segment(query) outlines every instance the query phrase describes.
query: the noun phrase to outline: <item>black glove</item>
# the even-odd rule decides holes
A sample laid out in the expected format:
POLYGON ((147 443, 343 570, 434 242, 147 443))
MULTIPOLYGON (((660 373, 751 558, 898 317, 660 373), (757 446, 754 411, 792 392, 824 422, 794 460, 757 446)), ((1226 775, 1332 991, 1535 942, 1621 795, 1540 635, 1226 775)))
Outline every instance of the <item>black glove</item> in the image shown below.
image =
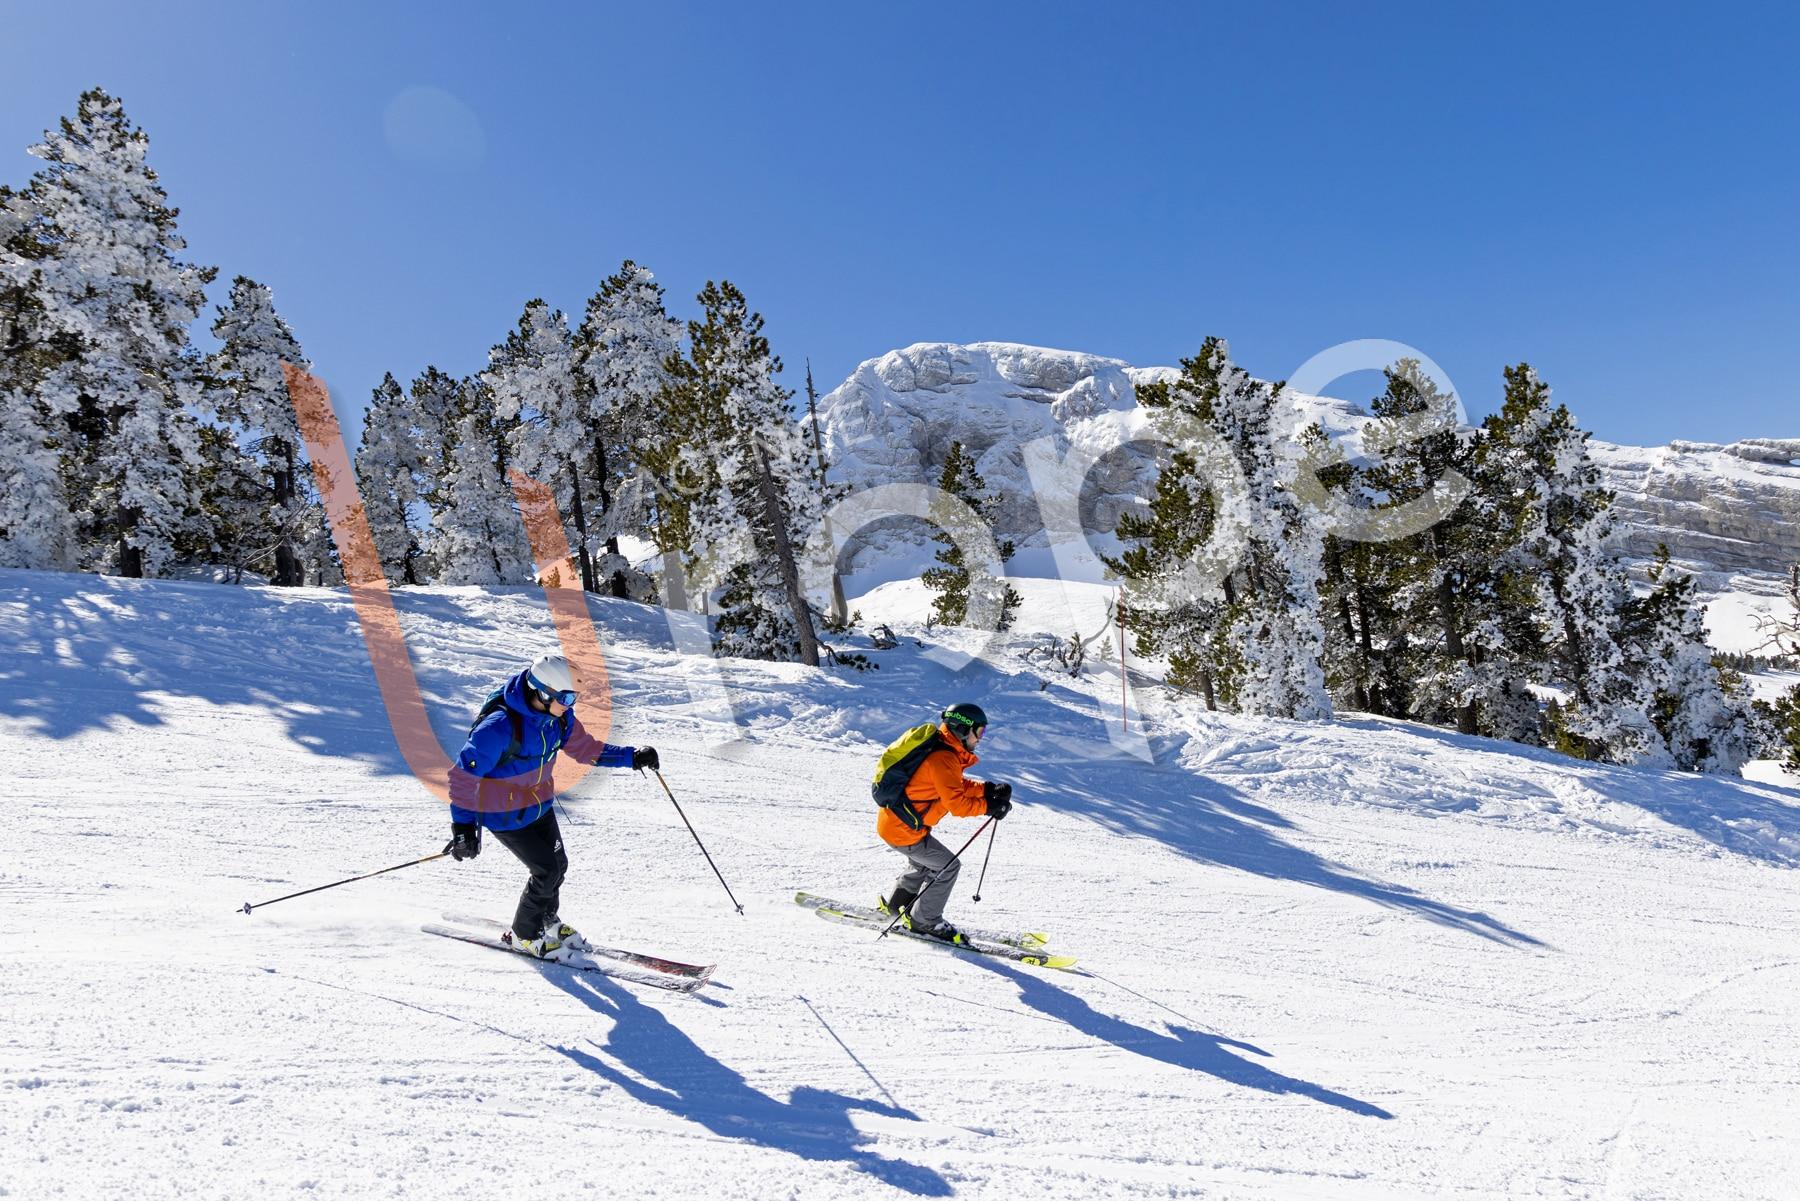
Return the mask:
POLYGON ((987 807, 987 815, 996 820, 1004 819, 1012 807, 1011 796, 1013 787, 1008 783, 988 781, 984 785, 984 791, 987 807))
POLYGON ((657 752, 652 746, 633 749, 630 767, 637 770, 648 769, 654 771, 658 771, 660 767, 660 760, 657 752))
POLYGON ((452 825, 452 838, 443 850, 448 853, 457 861, 475 858, 481 851, 481 827, 474 823, 463 823, 459 822, 452 825))

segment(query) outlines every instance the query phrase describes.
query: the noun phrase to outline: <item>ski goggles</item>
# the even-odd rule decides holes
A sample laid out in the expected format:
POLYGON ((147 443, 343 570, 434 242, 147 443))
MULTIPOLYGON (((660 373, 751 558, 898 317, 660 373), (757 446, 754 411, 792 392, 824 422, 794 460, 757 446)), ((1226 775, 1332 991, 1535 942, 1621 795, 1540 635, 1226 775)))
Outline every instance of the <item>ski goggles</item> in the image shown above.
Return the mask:
POLYGON ((575 689, 555 691, 545 688, 534 679, 528 676, 527 679, 538 699, 547 706, 553 701, 561 703, 565 707, 573 707, 579 697, 575 689))

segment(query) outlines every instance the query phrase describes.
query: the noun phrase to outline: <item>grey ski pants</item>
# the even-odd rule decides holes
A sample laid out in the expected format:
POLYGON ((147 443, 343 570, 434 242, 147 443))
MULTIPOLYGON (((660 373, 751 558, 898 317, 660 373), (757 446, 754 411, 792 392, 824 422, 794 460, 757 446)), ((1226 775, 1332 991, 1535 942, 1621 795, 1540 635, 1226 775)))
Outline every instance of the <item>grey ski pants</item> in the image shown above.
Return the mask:
POLYGON ((908 847, 892 848, 907 858, 909 867, 898 879, 895 887, 914 893, 919 893, 939 870, 949 866, 931 887, 920 895, 912 908, 913 919, 920 925, 931 925, 942 918, 944 909, 961 867, 961 860, 952 861, 954 853, 930 834, 923 841, 908 847))

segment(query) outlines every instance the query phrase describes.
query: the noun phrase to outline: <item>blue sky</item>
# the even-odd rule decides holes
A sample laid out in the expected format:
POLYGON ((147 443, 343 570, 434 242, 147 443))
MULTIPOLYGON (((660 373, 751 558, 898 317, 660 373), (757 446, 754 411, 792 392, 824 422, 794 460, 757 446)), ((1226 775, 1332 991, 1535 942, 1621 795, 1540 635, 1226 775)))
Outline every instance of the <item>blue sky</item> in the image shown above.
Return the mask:
MULTIPOLYGON (((916 341, 1012 340, 1170 365, 1216 332, 1257 375, 1284 378, 1312 354, 1349 338, 1387 338, 1414 345, 1445 367, 1476 417, 1496 407, 1503 364, 1529 359, 1588 428, 1614 442, 1800 435, 1800 389, 1788 360, 1800 325, 1800 19, 1773 7, 1373 5, 815 4, 363 5, 10 5, 0 60, 0 181, 21 184, 35 167, 24 151, 92 85, 106 86, 145 130, 196 260, 216 266, 266 282, 349 418, 385 371, 476 370, 534 295, 577 313, 600 279, 629 256, 654 269, 682 317, 707 278, 732 278, 761 312, 796 389, 807 357, 824 392, 865 359, 916 341)), ((1373 382, 1362 376, 1332 390, 1364 401, 1373 382)))

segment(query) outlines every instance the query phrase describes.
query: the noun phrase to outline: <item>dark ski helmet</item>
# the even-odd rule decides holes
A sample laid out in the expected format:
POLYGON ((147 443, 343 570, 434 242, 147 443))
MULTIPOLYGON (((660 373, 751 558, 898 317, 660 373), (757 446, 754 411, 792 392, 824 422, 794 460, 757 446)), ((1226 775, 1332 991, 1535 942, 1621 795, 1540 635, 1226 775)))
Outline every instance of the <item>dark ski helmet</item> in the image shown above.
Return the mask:
POLYGON ((988 724, 987 716, 982 708, 972 703, 958 703, 950 706, 941 715, 942 720, 952 732, 961 736, 984 729, 988 724))

